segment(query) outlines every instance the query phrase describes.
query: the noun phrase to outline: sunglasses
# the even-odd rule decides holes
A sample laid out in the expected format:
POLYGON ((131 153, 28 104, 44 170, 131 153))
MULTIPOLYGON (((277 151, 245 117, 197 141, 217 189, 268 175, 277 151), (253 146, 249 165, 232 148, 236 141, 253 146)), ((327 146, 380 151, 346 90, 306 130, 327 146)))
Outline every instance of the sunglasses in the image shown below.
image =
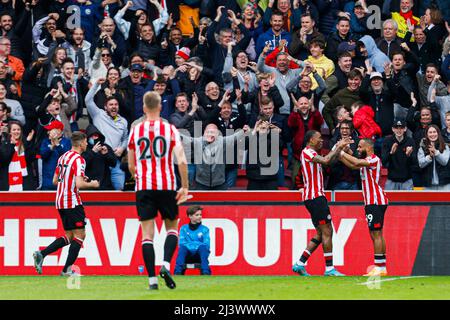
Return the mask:
POLYGON ((109 54, 101 54, 102 57, 108 57, 112 55, 109 54))

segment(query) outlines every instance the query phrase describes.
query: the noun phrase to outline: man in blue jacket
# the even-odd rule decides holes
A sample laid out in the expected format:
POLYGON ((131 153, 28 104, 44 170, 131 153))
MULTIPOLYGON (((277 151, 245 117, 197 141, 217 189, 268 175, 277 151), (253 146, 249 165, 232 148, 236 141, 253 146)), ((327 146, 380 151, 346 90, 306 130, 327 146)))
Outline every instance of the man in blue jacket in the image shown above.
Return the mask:
POLYGON ((203 225, 202 224, 202 212, 203 208, 197 205, 192 205, 186 211, 191 223, 183 225, 180 229, 179 238, 179 246, 174 275, 180 275, 185 273, 185 264, 187 259, 194 261, 200 261, 201 267, 201 275, 211 275, 208 258, 210 253, 210 243, 209 228, 203 225))
POLYGON ((268 53, 274 50, 279 44, 280 40, 286 40, 287 44, 285 45, 289 46, 292 37, 290 33, 283 29, 284 22, 282 13, 277 12, 273 12, 271 18, 270 22, 271 28, 264 33, 260 35, 257 41, 255 50, 256 50, 257 57, 260 55, 266 45, 266 44, 270 44, 270 48, 268 53))

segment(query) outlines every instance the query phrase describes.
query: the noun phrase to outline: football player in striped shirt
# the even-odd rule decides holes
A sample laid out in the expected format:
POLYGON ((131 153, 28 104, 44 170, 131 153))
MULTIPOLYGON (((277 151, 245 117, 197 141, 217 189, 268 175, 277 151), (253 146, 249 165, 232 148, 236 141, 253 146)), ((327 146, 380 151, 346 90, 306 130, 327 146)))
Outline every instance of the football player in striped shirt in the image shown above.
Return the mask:
POLYGON ((142 252, 149 279, 149 290, 158 290, 158 280, 155 274, 155 255, 153 242, 155 225, 154 220, 159 212, 164 221, 167 234, 164 245, 164 253, 163 264, 160 270, 160 275, 165 281, 167 287, 174 289, 176 285, 170 272, 170 264, 178 242, 178 205, 189 199, 188 188, 187 161, 178 130, 160 117, 161 107, 161 97, 156 91, 145 93, 143 110, 146 116, 145 121, 138 124, 131 130, 128 145, 128 166, 131 174, 135 177, 136 185, 136 205, 142 231, 142 252), (181 179, 181 188, 177 191, 177 184, 174 167, 175 158, 176 158, 181 179))
POLYGON ((34 264, 37 272, 41 275, 43 262, 45 257, 65 246, 70 244, 69 251, 65 265, 60 275, 66 276, 77 275, 71 268, 77 258, 85 237, 85 233, 86 217, 79 193, 79 189, 96 188, 100 186, 99 181, 95 180, 90 180, 85 175, 85 161, 80 155, 86 150, 87 144, 87 138, 85 134, 81 132, 73 132, 71 139, 72 149, 63 154, 58 160, 57 165, 53 179, 53 184, 57 186, 56 199, 55 203, 59 213, 65 233, 63 237, 58 238, 42 251, 33 252, 34 264))
POLYGON ((322 165, 329 165, 338 157, 341 150, 352 141, 349 139, 343 139, 336 144, 336 148, 330 152, 324 157, 320 156, 319 153, 323 146, 323 140, 320 132, 313 130, 309 130, 305 135, 306 147, 302 150, 301 157, 301 168, 304 181, 303 200, 306 207, 311 216, 312 221, 317 233, 310 241, 307 247, 299 259, 292 268, 292 270, 302 276, 309 276, 305 269, 306 262, 319 245, 322 244, 324 253, 326 268, 324 275, 327 276, 344 276, 335 269, 333 264, 332 243, 332 237, 333 231, 331 223, 331 215, 327 200, 324 193, 322 167, 322 165))
POLYGON ((374 266, 365 276, 387 276, 386 263, 386 249, 385 240, 383 236, 384 217, 387 209, 388 200, 384 192, 379 184, 380 173, 382 164, 380 158, 374 154, 374 142, 370 139, 361 139, 357 149, 360 159, 354 157, 344 152, 340 152, 340 161, 351 169, 360 169, 365 206, 365 212, 371 238, 373 242, 374 250, 374 266))

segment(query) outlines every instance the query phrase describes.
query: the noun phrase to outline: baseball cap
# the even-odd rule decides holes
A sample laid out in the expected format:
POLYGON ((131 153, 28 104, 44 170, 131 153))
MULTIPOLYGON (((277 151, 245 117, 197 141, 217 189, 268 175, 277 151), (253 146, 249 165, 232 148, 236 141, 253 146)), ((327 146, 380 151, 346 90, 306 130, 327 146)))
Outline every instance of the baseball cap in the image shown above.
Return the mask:
POLYGON ((362 7, 362 2, 360 1, 356 1, 354 7, 362 7))
POLYGON ((57 120, 53 120, 49 125, 44 126, 44 128, 48 131, 49 131, 53 129, 60 129, 62 131, 64 128, 64 124, 61 122, 57 120))
POLYGON ((137 70, 142 72, 143 70, 143 68, 141 64, 135 63, 137 64, 132 64, 130 68, 130 71, 137 70))
POLYGON ((396 118, 398 119, 394 119, 394 123, 393 123, 392 127, 406 127, 406 124, 404 119, 396 118))
POLYGON ((370 80, 372 80, 372 79, 377 77, 383 79, 383 77, 381 73, 379 72, 372 72, 370 76, 370 80))
POLYGON ((204 210, 203 209, 201 206, 197 205, 191 205, 193 206, 189 206, 186 212, 187 212, 187 215, 192 215, 196 212, 200 210, 204 210))
POLYGON ((347 42, 343 42, 339 44, 338 49, 338 54, 345 52, 351 51, 355 50, 356 46, 355 44, 351 44, 347 42))

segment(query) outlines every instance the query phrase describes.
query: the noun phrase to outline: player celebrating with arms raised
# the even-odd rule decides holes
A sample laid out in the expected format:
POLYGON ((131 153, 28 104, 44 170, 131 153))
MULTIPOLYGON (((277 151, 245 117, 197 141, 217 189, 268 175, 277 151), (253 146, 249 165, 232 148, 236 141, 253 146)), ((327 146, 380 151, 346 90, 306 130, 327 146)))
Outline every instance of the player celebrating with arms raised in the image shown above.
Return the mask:
POLYGON ((333 231, 331 223, 331 216, 327 201, 323 189, 323 182, 322 165, 328 165, 334 161, 339 155, 342 149, 352 141, 349 139, 343 139, 336 144, 336 148, 330 152, 327 156, 323 157, 318 155, 323 145, 323 140, 320 132, 313 130, 309 130, 305 135, 306 146, 301 153, 301 168, 304 180, 303 200, 305 205, 311 216, 313 224, 318 233, 313 237, 299 260, 294 265, 292 270, 302 276, 309 276, 304 267, 308 259, 318 246, 322 243, 326 265, 325 276, 344 276, 335 269, 333 264, 332 243, 332 237, 333 231))
POLYGON ((85 237, 85 213, 78 190, 88 188, 98 188, 100 185, 97 180, 90 181, 85 175, 85 160, 80 156, 86 150, 87 144, 87 138, 85 134, 81 132, 73 132, 71 139, 72 149, 63 154, 58 160, 56 170, 53 179, 53 184, 57 185, 56 200, 56 207, 60 215, 65 232, 65 236, 58 238, 42 251, 37 251, 33 254, 35 269, 40 275, 42 272, 43 261, 46 256, 56 251, 65 246, 70 244, 69 251, 66 262, 61 274, 69 276, 77 274, 72 270, 72 266, 77 258, 85 237))
POLYGON ((380 158, 374 154, 374 142, 370 139, 362 139, 359 143, 357 149, 360 159, 354 157, 344 152, 340 152, 340 161, 351 169, 360 169, 365 205, 365 212, 368 225, 374 248, 375 262, 375 267, 366 274, 366 276, 387 276, 386 263, 386 250, 385 241, 382 233, 384 222, 384 217, 388 203, 388 199, 379 184, 380 173, 382 164, 380 158))
POLYGON ((159 210, 167 231, 167 236, 165 240, 163 265, 160 270, 160 275, 170 289, 174 289, 176 285, 170 273, 170 265, 178 240, 178 205, 188 199, 188 185, 187 162, 178 131, 174 126, 160 119, 161 105, 161 99, 158 93, 153 91, 145 93, 143 110, 146 116, 145 121, 137 125, 131 130, 128 145, 128 166, 131 174, 135 177, 136 185, 136 205, 142 231, 142 252, 149 279, 149 290, 158 290, 158 280, 155 274, 155 255, 153 243, 155 225, 154 220, 159 210), (174 154, 176 158, 181 178, 181 188, 176 192, 176 180, 174 168, 174 154))

